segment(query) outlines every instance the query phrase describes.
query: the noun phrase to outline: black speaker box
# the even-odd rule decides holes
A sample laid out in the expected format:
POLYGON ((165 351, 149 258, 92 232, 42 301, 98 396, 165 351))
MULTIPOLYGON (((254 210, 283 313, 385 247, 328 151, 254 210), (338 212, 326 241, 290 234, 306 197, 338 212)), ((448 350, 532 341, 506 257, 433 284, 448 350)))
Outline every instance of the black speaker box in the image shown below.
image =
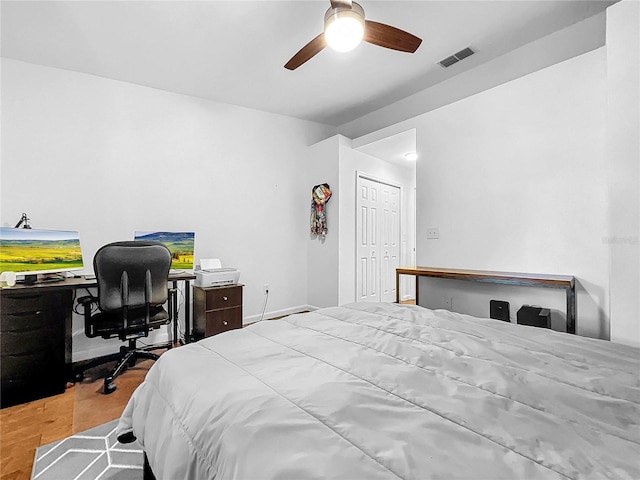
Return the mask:
POLYGON ((510 321, 510 317, 509 302, 496 300, 490 300, 490 318, 497 319, 509 322, 510 321))
POLYGON ((517 323, 520 324, 541 327, 546 328, 550 328, 550 309, 534 306, 524 305, 517 311, 517 323))

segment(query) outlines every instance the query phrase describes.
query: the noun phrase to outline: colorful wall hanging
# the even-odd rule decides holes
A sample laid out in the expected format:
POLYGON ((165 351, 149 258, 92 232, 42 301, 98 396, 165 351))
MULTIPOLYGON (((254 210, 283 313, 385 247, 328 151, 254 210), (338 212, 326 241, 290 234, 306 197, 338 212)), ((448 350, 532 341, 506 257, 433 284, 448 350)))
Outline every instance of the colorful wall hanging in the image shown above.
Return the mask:
POLYGON ((324 239, 327 233, 326 204, 331 197, 332 193, 328 184, 324 183, 313 187, 312 191, 311 214, 311 233, 324 239))

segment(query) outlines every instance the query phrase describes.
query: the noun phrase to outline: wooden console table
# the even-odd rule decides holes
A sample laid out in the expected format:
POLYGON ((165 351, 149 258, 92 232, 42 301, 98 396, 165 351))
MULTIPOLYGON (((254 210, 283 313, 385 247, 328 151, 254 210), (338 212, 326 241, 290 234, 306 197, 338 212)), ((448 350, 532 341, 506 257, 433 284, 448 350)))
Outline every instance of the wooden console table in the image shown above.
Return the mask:
MULTIPOLYGON (((566 293, 567 332, 575 334, 576 305, 575 276, 542 274, 486 271, 440 268, 424 267, 416 267, 412 268, 396 268, 396 302, 399 303, 400 290, 399 285, 399 275, 408 275, 465 280, 491 283, 564 289, 566 293)), ((419 298, 419 282, 417 278, 415 290, 417 305, 419 298)))

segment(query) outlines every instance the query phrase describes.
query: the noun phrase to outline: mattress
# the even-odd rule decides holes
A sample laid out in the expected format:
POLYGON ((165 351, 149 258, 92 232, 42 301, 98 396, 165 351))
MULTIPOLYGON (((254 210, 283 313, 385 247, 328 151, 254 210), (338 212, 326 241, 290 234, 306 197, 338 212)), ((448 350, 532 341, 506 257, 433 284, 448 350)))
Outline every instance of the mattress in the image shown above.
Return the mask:
POLYGON ((168 351, 155 363, 132 396, 119 421, 117 433, 120 437, 135 435, 144 448, 156 477, 160 479, 540 479, 640 479, 640 349, 543 329, 410 305, 357 303, 254 324, 168 351))

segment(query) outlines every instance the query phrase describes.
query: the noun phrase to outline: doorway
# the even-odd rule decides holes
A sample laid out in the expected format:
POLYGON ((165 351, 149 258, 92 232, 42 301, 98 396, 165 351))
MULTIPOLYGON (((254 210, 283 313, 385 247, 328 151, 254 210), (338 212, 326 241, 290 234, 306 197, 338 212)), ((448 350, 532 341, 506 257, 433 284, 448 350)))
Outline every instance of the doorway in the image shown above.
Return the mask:
POLYGON ((358 173, 357 177, 356 226, 357 249, 356 256, 356 302, 394 302, 396 298, 395 270, 399 267, 400 255, 400 208, 401 188, 386 181, 358 173))

